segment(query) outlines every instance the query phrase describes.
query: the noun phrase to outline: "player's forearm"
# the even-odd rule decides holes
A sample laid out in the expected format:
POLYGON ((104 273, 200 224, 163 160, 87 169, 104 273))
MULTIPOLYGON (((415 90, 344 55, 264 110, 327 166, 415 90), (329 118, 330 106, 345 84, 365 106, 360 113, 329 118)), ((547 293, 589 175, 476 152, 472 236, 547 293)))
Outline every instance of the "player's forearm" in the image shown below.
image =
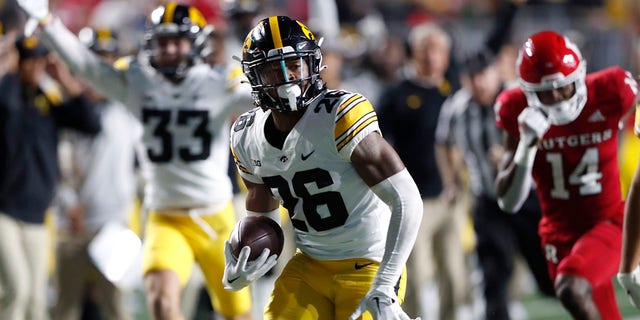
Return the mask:
POLYGON ((456 170, 457 164, 451 155, 448 149, 452 147, 439 144, 435 144, 435 152, 437 165, 442 179, 442 182, 445 188, 455 186, 457 183, 456 174, 456 170))
POLYGON ((92 65, 97 64, 98 58, 90 53, 88 49, 81 43, 73 33, 65 27, 59 18, 52 18, 53 20, 45 26, 43 26, 43 32, 45 43, 56 52, 62 59, 74 72, 78 72, 82 74, 82 76, 87 76, 92 68, 92 65))
POLYGON ((530 147, 521 142, 518 145, 513 160, 505 169, 498 173, 496 181, 496 193, 498 197, 498 203, 501 209, 507 212, 514 213, 519 210, 526 199, 531 189, 532 180, 531 173, 535 156, 537 152, 537 146, 530 147))
POLYGON ((389 205, 392 211, 383 258, 378 272, 374 281, 374 285, 383 285, 394 286, 398 280, 415 242, 423 214, 423 210, 422 201, 417 186, 406 169, 401 171, 377 184, 370 189, 382 200, 389 205))
POLYGON ((620 267, 620 272, 625 273, 629 273, 637 266, 640 261, 640 172, 637 171, 632 181, 628 195, 625 210, 625 215, 623 237, 623 243, 620 267))

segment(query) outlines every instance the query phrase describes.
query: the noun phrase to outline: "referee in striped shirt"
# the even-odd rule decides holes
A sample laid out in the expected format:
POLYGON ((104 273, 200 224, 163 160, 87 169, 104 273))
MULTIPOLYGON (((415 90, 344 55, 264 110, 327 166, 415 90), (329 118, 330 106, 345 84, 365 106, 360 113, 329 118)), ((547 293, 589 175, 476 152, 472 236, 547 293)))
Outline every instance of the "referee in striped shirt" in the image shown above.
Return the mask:
MULTIPOLYGON (((465 165, 470 175, 471 190, 474 196, 473 219, 477 240, 477 253, 484 276, 483 290, 486 301, 486 319, 509 319, 508 309, 509 301, 509 283, 514 267, 514 258, 518 252, 523 256, 532 272, 542 293, 552 296, 554 291, 548 276, 545 259, 540 249, 540 239, 537 233, 537 229, 541 214, 535 192, 531 192, 523 208, 515 215, 503 212, 498 206, 494 187, 498 164, 502 157, 502 137, 500 131, 495 124, 495 116, 493 106, 495 99, 504 86, 492 56, 488 51, 481 51, 465 58, 462 66, 469 85, 461 89, 445 102, 440 113, 436 135, 436 148, 439 158, 450 153, 451 148, 459 148, 463 156, 464 164, 456 164, 452 159, 438 159, 443 178, 454 174, 460 166, 465 165)), ((452 179, 442 179, 445 183, 452 179)))

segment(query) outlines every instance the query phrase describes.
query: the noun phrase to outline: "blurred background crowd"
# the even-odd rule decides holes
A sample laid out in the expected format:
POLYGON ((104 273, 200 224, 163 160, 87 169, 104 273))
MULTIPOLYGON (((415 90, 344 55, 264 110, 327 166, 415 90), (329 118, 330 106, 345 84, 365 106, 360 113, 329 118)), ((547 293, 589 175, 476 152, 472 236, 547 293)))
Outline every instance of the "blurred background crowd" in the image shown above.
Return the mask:
MULTIPOLYGON (((451 310, 457 309, 457 319, 482 319, 491 293, 482 291, 479 284, 487 280, 487 267, 478 261, 476 246, 482 234, 471 212, 472 203, 483 191, 473 190, 465 174, 468 164, 446 169, 435 159, 438 146, 445 146, 448 153, 456 141, 435 137, 441 104, 461 88, 474 88, 470 77, 492 65, 498 73, 498 88, 507 87, 516 79, 515 60, 519 47, 528 36, 543 29, 552 29, 570 37, 581 48, 590 73, 616 64, 636 75, 640 73, 640 2, 635 0, 312 0, 185 0, 179 2, 197 7, 210 25, 207 30, 213 43, 205 54, 210 64, 238 63, 230 57, 241 55, 240 48, 245 36, 256 21, 270 15, 286 15, 307 23, 311 30, 323 38, 324 62, 328 67, 322 74, 329 88, 360 92, 372 102, 381 116, 381 127, 389 139, 401 139, 406 119, 393 112, 395 92, 402 95, 401 82, 408 79, 421 79, 425 89, 436 88, 437 101, 428 95, 429 103, 436 104, 431 123, 410 124, 424 127, 430 135, 412 137, 408 146, 395 141, 394 145, 409 168, 425 198, 441 198, 461 204, 461 216, 451 221, 425 227, 426 251, 433 255, 422 259, 433 260, 433 266, 426 267, 418 260, 409 271, 425 268, 425 274, 413 274, 413 301, 408 301, 409 313, 422 315, 422 320, 439 313, 441 319, 451 319, 451 310), (416 41, 421 35, 416 28, 429 22, 447 33, 442 62, 429 58, 420 61, 421 54, 436 46, 420 48, 416 41), (415 163, 438 177, 422 176, 411 168, 412 158, 421 158, 415 163), (460 260, 451 260, 455 250, 460 252, 460 260), (450 242, 443 234, 452 235, 456 241, 450 242), (455 271, 460 269, 463 277, 458 279, 455 271), (436 247, 443 242, 451 246, 436 247), (434 160, 425 164, 424 157, 434 160)), ((136 55, 144 52, 145 29, 150 12, 166 1, 150 0, 51 0, 51 9, 69 29, 77 33, 86 26, 112 30, 119 35, 119 56, 136 55)), ((542 283, 530 280, 545 274, 528 263, 531 270, 520 268, 520 257, 512 250, 504 254, 515 256, 514 270, 498 270, 506 276, 513 272, 514 280, 498 279, 511 286, 509 300, 517 301, 524 292, 539 291, 549 296, 549 288, 542 283)), ((25 18, 13 0, 0 0, 0 47, 11 45, 25 27, 25 18)), ((629 125, 621 140, 621 177, 625 194, 640 153, 640 146, 632 136, 633 126, 629 125)), ((187 292, 187 314, 194 318, 208 317, 206 294, 195 279, 195 289, 187 292)), ((140 298, 140 287, 127 286, 126 307, 133 316, 144 319, 144 298, 140 298)), ((100 319, 99 312, 92 313, 92 301, 100 298, 87 294, 83 318, 100 319)), ((0 49, 0 77, 6 72, 11 59, 9 50, 0 49)), ((265 303, 267 289, 253 288, 257 308, 265 303)), ((510 304, 509 311, 513 319, 527 319, 526 311, 510 304)), ((407 99, 406 104, 416 108, 421 105, 422 93, 415 93, 416 100, 407 99)), ((485 101, 481 99, 476 103, 491 105, 496 93, 485 101)), ((66 162, 62 160, 61 171, 73 171, 66 162)), ((50 304, 55 304, 56 295, 53 283, 50 304)), ((130 225, 134 231, 140 224, 134 218, 130 225)), ((434 221, 426 212, 425 221, 434 221)), ((51 270, 57 266, 53 260, 51 270)), ((243 212, 241 203, 238 212, 243 212)))
MULTIPOLYGON (((345 62, 341 73, 344 78, 350 78, 350 69, 354 68, 358 61, 370 55, 378 55, 388 42, 405 42, 410 28, 422 22, 431 21, 443 25, 452 36, 454 44, 453 56, 461 59, 464 53, 479 46, 495 15, 506 0, 389 0, 385 1, 367 0, 336 0, 336 25, 331 21, 309 21, 314 17, 313 8, 308 1, 276 0, 185 0, 184 3, 196 6, 210 23, 223 33, 237 32, 238 37, 242 39, 256 18, 274 14, 284 14, 306 22, 312 30, 332 37, 324 40, 342 55, 345 62)), ((616 64, 632 71, 638 71, 638 31, 640 23, 640 3, 632 0, 531 0, 517 13, 508 43, 519 45, 527 36, 541 28, 549 28, 569 35, 581 48, 589 63, 589 69, 596 70, 616 64)), ((113 0, 53 0, 50 5, 52 9, 72 31, 78 31, 84 26, 105 27, 121 31, 123 53, 132 53, 140 48, 148 14, 164 1, 143 0, 139 1, 113 0)), ((5 30, 15 28, 25 22, 12 0, 2 0, 0 4, 0 17, 5 30)))

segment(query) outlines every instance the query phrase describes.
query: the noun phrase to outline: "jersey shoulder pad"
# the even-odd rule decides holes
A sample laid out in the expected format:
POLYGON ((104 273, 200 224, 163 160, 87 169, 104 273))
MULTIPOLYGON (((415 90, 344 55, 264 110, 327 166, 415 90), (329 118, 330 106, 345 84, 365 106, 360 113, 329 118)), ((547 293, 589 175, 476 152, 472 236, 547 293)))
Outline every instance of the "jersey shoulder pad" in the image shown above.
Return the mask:
POLYGON ((244 175, 251 175, 251 164, 246 162, 247 158, 244 153, 246 151, 247 147, 257 143, 261 143, 261 141, 252 141, 253 137, 257 135, 250 133, 254 130, 261 130, 255 126, 263 122, 260 118, 257 122, 255 118, 266 116, 263 110, 256 107, 240 115, 234 122, 231 127, 230 142, 231 153, 233 157, 236 167, 244 174, 243 177, 247 178, 254 181, 244 175))
POLYGON ((238 116, 237 118, 233 123, 231 127, 231 132, 232 136, 239 135, 243 135, 245 131, 249 128, 253 127, 257 116, 261 116, 264 115, 264 111, 258 107, 255 107, 245 112, 238 116))
POLYGON ((588 93, 588 99, 597 101, 606 100, 610 100, 619 101, 623 110, 627 110, 638 94, 638 84, 631 73, 617 66, 613 66, 587 75, 586 82, 588 93))
POLYGON ((356 137, 362 134, 358 141, 371 131, 379 131, 378 124, 378 117, 371 103, 365 97, 358 93, 350 93, 343 91, 331 92, 330 90, 328 99, 336 99, 331 102, 334 107, 333 111, 335 116, 334 137, 338 151, 340 151, 356 137))

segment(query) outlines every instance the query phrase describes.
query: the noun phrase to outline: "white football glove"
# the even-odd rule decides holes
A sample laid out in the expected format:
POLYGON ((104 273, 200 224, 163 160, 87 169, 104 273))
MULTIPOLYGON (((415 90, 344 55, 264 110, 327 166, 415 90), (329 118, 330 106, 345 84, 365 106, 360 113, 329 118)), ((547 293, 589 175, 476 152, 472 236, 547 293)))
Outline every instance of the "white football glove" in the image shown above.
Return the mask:
POLYGON ((630 273, 617 273, 617 280, 625 290, 627 294, 632 305, 640 310, 640 266, 638 266, 630 273))
POLYGON ((259 257, 252 262, 248 262, 248 258, 252 249, 247 246, 243 247, 240 252, 237 260, 233 257, 230 243, 225 240, 225 247, 224 251, 225 255, 225 268, 222 280, 225 289, 235 291, 237 291, 249 285, 250 283, 266 274, 269 270, 275 266, 277 262, 277 255, 273 255, 269 256, 270 252, 269 249, 265 248, 259 257))
MULTIPOLYGON (((350 316, 349 320, 355 320, 362 315, 365 311, 369 311, 373 317, 374 320, 411 320, 411 318, 401 309, 398 298, 392 286, 373 286, 359 304, 354 313, 350 316)), ((420 317, 419 317, 414 320, 420 320, 420 317)))
POLYGON ((517 119, 519 124, 520 138, 525 144, 527 146, 531 146, 537 142, 550 128, 550 122, 547 115, 539 108, 527 107, 520 114, 517 119))
POLYGON ((46 17, 49 15, 49 0, 16 0, 19 5, 25 12, 29 17, 34 19, 38 21, 42 21, 46 17))

